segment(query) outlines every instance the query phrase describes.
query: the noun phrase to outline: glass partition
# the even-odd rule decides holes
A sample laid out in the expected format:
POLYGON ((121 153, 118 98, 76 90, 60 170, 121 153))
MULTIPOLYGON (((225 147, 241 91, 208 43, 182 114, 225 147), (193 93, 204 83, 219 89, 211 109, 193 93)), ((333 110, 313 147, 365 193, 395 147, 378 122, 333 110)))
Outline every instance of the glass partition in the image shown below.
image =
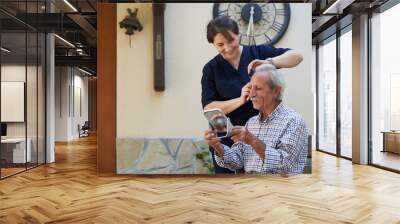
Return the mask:
MULTIPOLYGON (((0 88, 1 92, 0 106, 1 130, 2 135, 0 147, 0 178, 4 178, 41 164, 45 163, 45 61, 46 57, 45 46, 46 42, 44 34, 32 27, 18 20, 11 14, 1 11, 0 14, 0 39, 1 53, 0 62, 1 72, 0 78, 1 84, 0 88)), ((43 11, 43 7, 44 1, 31 1, 33 2, 20 1, 16 6, 15 2, 9 2, 1 1, 0 7, 16 9, 15 13, 19 14, 27 12, 32 13, 39 13, 43 11)))
POLYGON ((37 135, 38 129, 37 123, 38 109, 37 105, 38 105, 37 99, 38 95, 37 81, 38 77, 38 47, 37 49, 38 41, 38 34, 35 32, 28 32, 27 35, 27 50, 28 54, 27 69, 27 97, 26 101, 27 105, 26 109, 27 111, 27 144, 28 142, 27 150, 31 152, 30 155, 30 159, 27 164, 28 169, 29 168, 37 165, 37 159, 38 155, 37 151, 38 147, 37 135))
POLYGON ((26 127, 26 85, 27 63, 26 32, 1 33, 2 58, 1 56, 1 108, 0 106, 1 113, 2 135, 1 144, 1 174, 3 178, 25 170, 26 168, 26 162, 30 162, 31 152, 28 144, 28 150, 27 152, 26 127))
POLYGON ((336 84, 336 41, 335 37, 332 37, 332 40, 326 43, 319 46, 318 51, 318 62, 319 67, 318 72, 318 112, 319 116, 318 121, 318 126, 319 130, 318 137, 318 149, 322 150, 327 152, 336 154, 336 84))
POLYGON ((45 106, 46 106, 45 102, 46 86, 45 82, 46 80, 45 76, 46 56, 46 49, 45 47, 46 43, 45 34, 39 32, 38 37, 38 59, 37 70, 38 68, 37 85, 38 94, 37 99, 38 104, 37 107, 37 126, 38 130, 37 137, 37 148, 38 146, 37 154, 38 152, 37 160, 38 164, 44 164, 46 159, 45 142, 45 106))

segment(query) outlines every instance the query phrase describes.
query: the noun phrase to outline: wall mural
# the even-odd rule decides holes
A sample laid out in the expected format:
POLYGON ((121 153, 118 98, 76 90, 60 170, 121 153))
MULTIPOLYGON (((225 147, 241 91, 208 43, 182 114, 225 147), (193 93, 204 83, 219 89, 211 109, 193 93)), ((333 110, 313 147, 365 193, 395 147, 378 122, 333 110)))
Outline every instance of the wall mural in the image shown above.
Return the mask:
MULTIPOLYGON (((251 80, 246 67, 255 60, 262 60, 262 64, 267 64, 280 67, 279 62, 275 57, 280 56, 293 49, 293 54, 287 58, 292 64, 285 71, 295 70, 293 76, 308 78, 309 65, 302 64, 292 55, 311 55, 311 41, 292 32, 293 26, 289 23, 296 11, 288 4, 246 3, 234 3, 206 4, 199 4, 199 9, 189 4, 162 4, 157 7, 152 4, 139 3, 125 5, 128 9, 121 7, 119 12, 130 13, 118 24, 131 36, 137 31, 145 31, 132 37, 133 45, 130 49, 125 43, 121 43, 119 49, 118 97, 117 136, 117 174, 214 174, 228 173, 275 174, 288 175, 311 172, 311 133, 297 107, 294 112, 284 107, 281 112, 286 111, 295 117, 296 122, 288 118, 280 117, 275 121, 259 127, 259 123, 250 124, 246 130, 264 143, 268 151, 264 158, 249 144, 234 144, 235 148, 219 158, 225 161, 216 162, 203 133, 208 122, 201 108, 214 101, 230 100, 240 96, 242 87, 251 80), (206 37, 207 24, 224 15, 238 24, 239 31, 232 41, 238 46, 230 46, 236 50, 240 49, 245 69, 235 69, 243 80, 237 80, 241 86, 234 87, 233 83, 214 83, 209 85, 216 87, 214 96, 221 96, 221 99, 214 98, 210 101, 203 99, 207 77, 213 76, 214 82, 217 76, 207 67, 215 58, 226 61, 215 66, 226 65, 218 69, 231 73, 235 72, 216 43, 206 37), (165 71, 163 63, 160 67, 165 74, 166 80, 165 85, 172 85, 168 88, 154 88, 155 58, 164 59, 165 52, 165 71), (284 43, 271 53, 272 44, 276 44, 285 39, 284 43), (261 54, 255 58, 250 53, 252 49, 261 54), (303 50, 297 51, 309 43, 309 52, 303 50), (231 163, 225 159, 231 156, 235 157, 235 162, 231 163), (286 127, 296 127, 296 132, 286 127), (195 89, 197 94, 189 93, 195 89), (162 39, 159 33, 162 28, 162 39), (162 23, 162 27, 154 25, 162 23), (166 28, 164 40, 164 24, 166 28), (187 23, 191 26, 182 26, 187 23)), ((219 111, 231 120, 223 123, 244 126, 249 119, 257 114, 257 106, 249 95, 239 112, 219 111)), ((226 125, 227 133, 219 135, 221 142, 228 145, 229 139, 237 134, 231 125, 226 125)), ((306 28, 310 30, 300 30, 311 34, 311 26, 307 23, 306 28)), ((306 101, 313 102, 311 93, 306 101)), ((304 16, 304 7, 300 13, 304 16)), ((119 30, 120 38, 124 34, 119 30)))

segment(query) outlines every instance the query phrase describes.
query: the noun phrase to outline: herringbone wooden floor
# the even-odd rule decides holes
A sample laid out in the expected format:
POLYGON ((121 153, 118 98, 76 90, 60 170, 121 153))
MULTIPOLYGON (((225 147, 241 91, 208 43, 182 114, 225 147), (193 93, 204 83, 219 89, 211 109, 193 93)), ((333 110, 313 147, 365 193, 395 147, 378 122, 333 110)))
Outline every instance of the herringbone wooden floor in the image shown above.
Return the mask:
POLYGON ((96 171, 96 147, 94 137, 66 144, 57 144, 56 163, 40 167, 7 179, 0 181, 0 223, 221 223, 339 223, 400 223, 400 175, 368 166, 352 165, 350 161, 339 159, 316 151, 313 155, 313 174, 296 176, 287 178, 274 176, 251 176, 218 177, 194 176, 190 177, 152 176, 97 176, 96 171))

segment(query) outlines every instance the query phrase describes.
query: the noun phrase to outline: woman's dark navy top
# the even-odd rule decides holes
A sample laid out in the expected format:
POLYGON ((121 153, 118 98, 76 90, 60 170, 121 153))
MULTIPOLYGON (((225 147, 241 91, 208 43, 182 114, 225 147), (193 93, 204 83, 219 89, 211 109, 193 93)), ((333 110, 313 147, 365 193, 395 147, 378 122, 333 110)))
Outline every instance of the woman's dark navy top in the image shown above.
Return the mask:
MULTIPOLYGON (((260 45, 258 46, 243 46, 242 52, 238 68, 237 70, 219 54, 216 56, 205 65, 203 69, 203 74, 201 82, 202 88, 202 104, 203 108, 208 104, 214 101, 225 101, 240 97, 242 87, 250 81, 250 79, 247 68, 251 61, 258 59, 264 60, 268 58, 278 56, 291 49, 285 48, 276 48, 266 45, 260 45)), ((237 125, 244 126, 249 118, 256 115, 259 112, 253 108, 250 101, 226 115, 230 118, 233 125, 237 125)), ((222 143, 231 146, 232 143, 228 137, 222 140, 222 143)))

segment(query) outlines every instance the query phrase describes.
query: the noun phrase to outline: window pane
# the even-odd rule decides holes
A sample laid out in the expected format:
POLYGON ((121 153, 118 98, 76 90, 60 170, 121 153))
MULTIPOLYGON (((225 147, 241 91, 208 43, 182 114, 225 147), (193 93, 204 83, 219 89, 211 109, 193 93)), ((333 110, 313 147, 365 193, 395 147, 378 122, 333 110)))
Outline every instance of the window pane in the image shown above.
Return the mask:
POLYGON ((398 170, 400 170, 400 109, 399 101, 400 91, 400 64, 398 60, 398 53, 400 49, 398 42, 400 38, 400 34, 397 30, 392 28, 398 26, 397 24, 400 19, 400 4, 380 14, 374 15, 371 21, 372 23, 372 76, 371 84, 372 92, 371 106, 372 134, 372 163, 398 170))
POLYGON ((340 77, 340 109, 341 131, 341 155, 347 157, 352 158, 352 34, 351 30, 340 37, 340 70, 341 68, 340 77))
POLYGON ((318 121, 319 129, 318 137, 319 145, 319 149, 332 153, 336 153, 336 41, 334 40, 326 44, 319 47, 319 57, 318 62, 319 66, 318 89, 318 105, 319 123, 318 121))

